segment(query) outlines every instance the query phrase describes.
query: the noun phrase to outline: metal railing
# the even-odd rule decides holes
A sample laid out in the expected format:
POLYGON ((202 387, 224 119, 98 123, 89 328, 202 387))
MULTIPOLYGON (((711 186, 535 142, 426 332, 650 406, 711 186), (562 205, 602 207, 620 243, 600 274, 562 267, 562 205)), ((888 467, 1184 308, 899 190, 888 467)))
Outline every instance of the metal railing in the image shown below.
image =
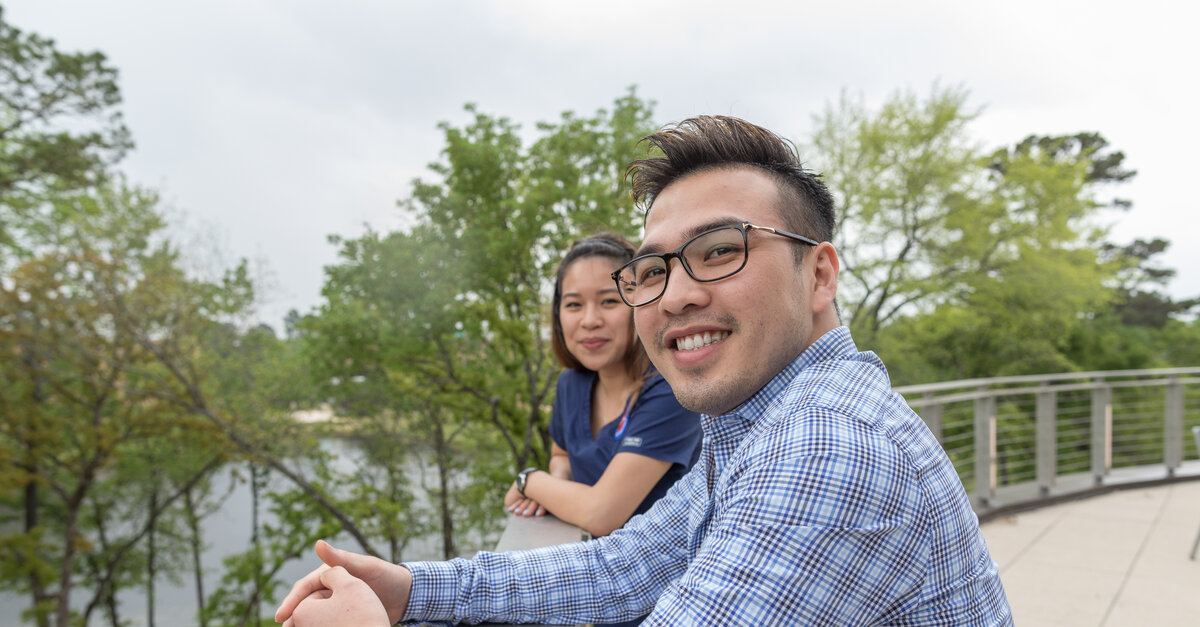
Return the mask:
POLYGON ((973 379, 895 388, 924 420, 946 450, 982 518, 1008 510, 1033 507, 1099 490, 1200 476, 1200 462, 1194 462, 1200 453, 1185 456, 1185 433, 1190 425, 1200 424, 1200 367, 1144 370, 1104 371, 973 379))

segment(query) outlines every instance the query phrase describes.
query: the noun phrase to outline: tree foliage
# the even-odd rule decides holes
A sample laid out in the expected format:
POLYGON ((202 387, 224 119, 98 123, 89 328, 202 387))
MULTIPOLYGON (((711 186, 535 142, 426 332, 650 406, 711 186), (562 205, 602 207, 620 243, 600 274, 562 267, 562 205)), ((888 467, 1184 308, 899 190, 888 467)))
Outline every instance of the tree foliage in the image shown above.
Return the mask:
POLYGON ((111 599, 120 583, 133 584, 148 576, 134 567, 143 538, 152 538, 167 508, 225 458, 220 435, 182 406, 161 395, 164 372, 152 346, 130 329, 154 325, 161 330, 173 312, 154 305, 173 280, 180 280, 175 253, 154 235, 163 227, 154 196, 131 187, 105 188, 54 199, 75 206, 56 215, 72 217, 56 224, 55 235, 17 265, 0 288, 0 377, 7 383, 0 395, 0 408, 6 417, 0 430, 0 456, 14 465, 0 493, 22 495, 12 503, 23 514, 24 526, 0 541, 16 568, 14 582, 32 594, 39 624, 47 624, 50 614, 60 626, 71 620, 70 602, 76 578, 83 577, 96 596, 86 606, 84 617, 103 602, 116 614, 111 599))
POLYGON ((100 52, 70 53, 58 50, 51 39, 24 32, 7 22, 0 6, 0 108, 0 253, 11 247, 22 249, 34 244, 39 236, 59 222, 52 213, 72 208, 46 203, 47 190, 75 190, 100 185, 111 173, 110 169, 132 145, 118 108, 121 98, 117 83, 117 72, 100 52))
POLYGON ((836 108, 832 106, 814 120, 813 147, 821 157, 819 166, 838 202, 839 225, 836 242, 842 261, 840 292, 843 316, 860 338, 868 343, 876 331, 900 315, 928 309, 961 287, 969 274, 979 271, 978 259, 986 242, 966 237, 955 220, 979 200, 981 182, 978 149, 970 142, 965 130, 977 112, 967 109, 965 89, 936 89, 923 103, 914 94, 900 94, 889 100, 873 116, 862 103, 843 95, 836 108))
MULTIPOLYGON (((182 573, 189 551, 198 588, 205 574, 196 551, 203 543, 197 522, 212 471, 230 460, 250 460, 286 476, 312 507, 370 546, 342 503, 326 491, 341 487, 330 481, 323 485, 286 460, 311 452, 317 439, 281 416, 291 409, 314 402, 294 343, 280 342, 267 327, 246 327, 255 294, 244 261, 212 281, 185 274, 179 251, 167 240, 156 194, 129 184, 111 168, 131 144, 120 118, 116 73, 99 53, 62 54, 48 40, 0 22, 0 208, 0 471, 0 581, 30 596, 28 617, 39 625, 85 623, 100 612, 113 624, 123 623, 116 594, 124 587, 145 586, 149 625, 154 623, 155 581, 182 573)), ((263 570, 250 577, 269 593, 271 561, 257 560, 263 570)), ((282 542, 273 555, 295 555, 296 536, 282 542)), ((252 596, 244 603, 258 612, 252 596)))
POLYGON ((1108 362, 1077 350, 1085 326, 1116 309, 1126 325, 1141 319, 1162 325, 1170 316, 1191 309, 1191 301, 1173 303, 1154 290, 1170 273, 1153 267, 1148 259, 1162 250, 1166 242, 1117 245, 1109 241, 1102 211, 1127 209, 1130 202, 1105 195, 1115 186, 1136 176, 1125 166, 1123 153, 1112 148, 1098 132, 1028 137, 1008 147, 988 151, 979 147, 968 132, 978 112, 968 105, 966 89, 936 87, 923 99, 910 92, 896 94, 874 112, 847 96, 817 118, 813 143, 839 205, 841 220, 836 241, 843 264, 840 301, 843 315, 859 342, 883 352, 899 381, 910 382, 1084 369, 1108 362))

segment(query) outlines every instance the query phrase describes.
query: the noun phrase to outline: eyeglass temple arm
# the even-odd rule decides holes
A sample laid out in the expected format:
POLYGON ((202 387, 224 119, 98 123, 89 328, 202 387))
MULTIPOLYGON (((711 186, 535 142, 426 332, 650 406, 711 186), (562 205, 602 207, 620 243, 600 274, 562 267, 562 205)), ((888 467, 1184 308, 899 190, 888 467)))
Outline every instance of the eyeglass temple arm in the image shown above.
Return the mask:
POLYGON ((804 236, 780 229, 769 227, 760 226, 745 222, 742 227, 751 230, 761 230, 793 239, 812 246, 819 246, 820 242, 804 236))

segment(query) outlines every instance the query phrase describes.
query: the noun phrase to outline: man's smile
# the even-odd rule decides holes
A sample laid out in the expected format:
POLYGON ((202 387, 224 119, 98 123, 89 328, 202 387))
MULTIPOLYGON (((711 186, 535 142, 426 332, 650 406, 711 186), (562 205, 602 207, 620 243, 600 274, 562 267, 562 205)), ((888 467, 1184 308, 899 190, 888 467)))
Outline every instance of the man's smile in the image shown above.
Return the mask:
POLYGON ((693 351, 715 343, 724 339, 731 334, 727 331, 706 331, 676 338, 675 343, 675 349, 681 351, 693 351))

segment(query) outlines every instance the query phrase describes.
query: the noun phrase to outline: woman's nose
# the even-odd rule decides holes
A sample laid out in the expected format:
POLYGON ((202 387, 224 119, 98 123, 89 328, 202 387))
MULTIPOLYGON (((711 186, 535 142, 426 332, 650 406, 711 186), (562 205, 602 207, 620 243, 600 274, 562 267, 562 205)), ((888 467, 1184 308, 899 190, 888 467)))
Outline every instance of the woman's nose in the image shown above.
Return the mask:
POLYGON ((585 307, 582 323, 586 328, 594 328, 603 324, 603 319, 599 314, 598 308, 592 305, 589 305, 585 307))

